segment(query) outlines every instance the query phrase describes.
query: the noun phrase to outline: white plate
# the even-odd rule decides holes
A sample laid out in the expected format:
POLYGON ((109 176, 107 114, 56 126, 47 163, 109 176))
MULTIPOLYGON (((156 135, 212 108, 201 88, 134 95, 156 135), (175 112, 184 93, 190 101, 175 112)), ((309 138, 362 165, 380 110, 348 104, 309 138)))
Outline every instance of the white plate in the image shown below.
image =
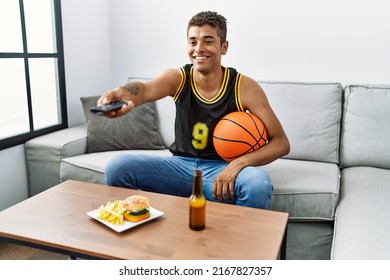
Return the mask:
POLYGON ((137 222, 129 222, 125 220, 124 219, 124 224, 120 225, 113 224, 109 222, 99 219, 98 218, 99 213, 100 213, 99 209, 97 209, 87 212, 87 215, 93 218, 109 227, 117 232, 122 232, 129 229, 154 219, 163 215, 164 213, 154 208, 150 207, 150 217, 147 219, 137 222))

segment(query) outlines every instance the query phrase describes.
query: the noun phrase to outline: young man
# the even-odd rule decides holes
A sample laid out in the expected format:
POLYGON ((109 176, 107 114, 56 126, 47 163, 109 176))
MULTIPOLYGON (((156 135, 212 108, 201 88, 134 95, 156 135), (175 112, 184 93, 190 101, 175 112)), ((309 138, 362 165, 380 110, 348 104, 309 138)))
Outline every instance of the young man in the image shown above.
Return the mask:
POLYGON ((226 21, 224 17, 214 12, 201 12, 190 19, 187 30, 188 54, 191 63, 179 69, 167 69, 149 82, 130 82, 121 87, 105 92, 99 100, 98 105, 111 103, 116 100, 124 100, 129 101, 118 111, 108 113, 104 116, 114 118, 129 113, 134 107, 144 103, 157 100, 170 95, 176 104, 175 141, 169 149, 174 154, 170 157, 142 155, 121 155, 110 161, 106 170, 106 183, 110 185, 189 197, 192 189, 192 177, 195 169, 202 169, 204 192, 207 200, 258 208, 268 208, 272 193, 273 187, 268 175, 260 168, 255 167, 270 163, 289 152, 289 141, 281 125, 270 106, 264 92, 256 81, 239 73, 235 69, 221 66, 221 57, 227 53, 228 47, 226 21), (258 116, 266 126, 269 143, 258 150, 227 163, 218 156, 213 146, 212 135, 215 126, 222 117, 231 112, 247 110, 258 116), (198 132, 199 122, 208 134, 202 134, 201 145, 193 139, 198 132))

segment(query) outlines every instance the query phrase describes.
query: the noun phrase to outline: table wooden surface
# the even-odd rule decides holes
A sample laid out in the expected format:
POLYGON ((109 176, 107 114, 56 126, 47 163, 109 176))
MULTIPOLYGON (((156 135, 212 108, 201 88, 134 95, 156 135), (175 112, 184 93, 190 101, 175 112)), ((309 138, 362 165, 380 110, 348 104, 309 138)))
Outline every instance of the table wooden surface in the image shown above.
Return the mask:
POLYGON ((0 212, 0 238, 4 240, 50 250, 84 258, 121 259, 181 259, 185 260, 196 259, 200 260, 207 259, 265 259, 269 260, 279 258, 287 227, 288 214, 280 212, 263 210, 211 202, 207 202, 207 214, 206 229, 202 231, 193 231, 188 227, 189 211, 188 199, 179 197, 106 186, 69 180, 58 185, 0 212), (149 197, 152 207, 164 212, 163 216, 123 232, 119 233, 90 217, 86 213, 97 208, 108 201, 125 198, 135 194, 142 194, 149 197))

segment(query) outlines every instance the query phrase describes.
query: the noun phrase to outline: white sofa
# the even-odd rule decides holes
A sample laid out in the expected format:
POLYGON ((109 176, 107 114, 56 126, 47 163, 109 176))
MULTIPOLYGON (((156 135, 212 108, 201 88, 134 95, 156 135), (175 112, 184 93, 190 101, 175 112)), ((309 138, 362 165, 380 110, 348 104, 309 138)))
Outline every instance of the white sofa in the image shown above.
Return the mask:
MULTIPOLYGON (((344 87, 338 83, 259 82, 265 91, 290 140, 291 148, 289 155, 270 164, 262 167, 269 173, 274 185, 274 191, 270 206, 271 210, 289 212, 289 219, 287 242, 287 259, 390 259, 390 213, 390 103, 390 86, 378 86, 352 85, 344 87)), ((29 181, 30 195, 34 195, 67 179, 73 179, 104 184, 104 172, 106 164, 112 157, 120 153, 146 153, 169 154, 168 149, 146 150, 119 150, 87 153, 88 137, 86 124, 66 129, 30 140, 25 144, 29 181)), ((175 110, 173 102, 170 97, 156 102, 159 130, 166 149, 174 140, 173 128, 175 110)))

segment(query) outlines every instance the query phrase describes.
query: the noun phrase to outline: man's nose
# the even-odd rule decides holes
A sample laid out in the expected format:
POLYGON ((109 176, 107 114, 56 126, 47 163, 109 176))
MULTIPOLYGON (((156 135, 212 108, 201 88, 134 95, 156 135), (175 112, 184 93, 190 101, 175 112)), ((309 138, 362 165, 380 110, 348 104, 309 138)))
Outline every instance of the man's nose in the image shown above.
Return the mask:
POLYGON ((204 51, 204 44, 202 43, 198 43, 195 48, 196 53, 197 52, 201 52, 204 51))

